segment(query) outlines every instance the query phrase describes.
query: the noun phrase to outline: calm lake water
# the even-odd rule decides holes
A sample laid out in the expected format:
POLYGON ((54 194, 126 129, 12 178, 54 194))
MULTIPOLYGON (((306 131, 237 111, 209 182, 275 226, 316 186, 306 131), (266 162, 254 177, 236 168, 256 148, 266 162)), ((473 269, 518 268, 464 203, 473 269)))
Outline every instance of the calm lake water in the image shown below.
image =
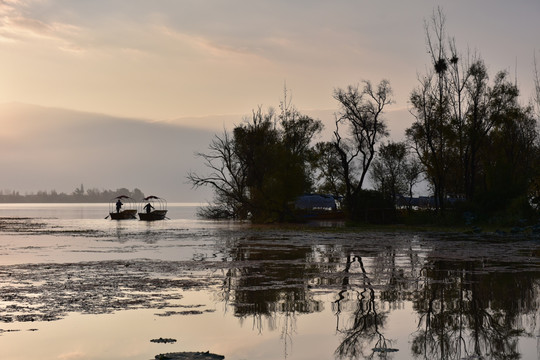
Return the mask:
POLYGON ((0 204, 0 359, 154 359, 157 354, 206 351, 225 356, 226 360, 334 359, 540 359, 540 235, 527 231, 517 234, 414 233, 354 232, 342 229, 308 227, 281 230, 242 223, 205 221, 195 218, 196 206, 189 204, 169 204, 169 220, 153 222, 107 220, 108 204, 0 204))

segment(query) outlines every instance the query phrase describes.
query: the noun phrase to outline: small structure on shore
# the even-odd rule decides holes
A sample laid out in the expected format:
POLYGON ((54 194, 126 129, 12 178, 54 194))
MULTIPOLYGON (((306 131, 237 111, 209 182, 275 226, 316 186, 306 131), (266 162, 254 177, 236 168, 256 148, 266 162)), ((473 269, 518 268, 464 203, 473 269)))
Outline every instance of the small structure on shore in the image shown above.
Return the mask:
POLYGON ((332 195, 320 194, 305 194, 296 198, 294 205, 295 211, 303 218, 308 220, 329 219, 340 219, 344 216, 341 210, 341 202, 332 195))

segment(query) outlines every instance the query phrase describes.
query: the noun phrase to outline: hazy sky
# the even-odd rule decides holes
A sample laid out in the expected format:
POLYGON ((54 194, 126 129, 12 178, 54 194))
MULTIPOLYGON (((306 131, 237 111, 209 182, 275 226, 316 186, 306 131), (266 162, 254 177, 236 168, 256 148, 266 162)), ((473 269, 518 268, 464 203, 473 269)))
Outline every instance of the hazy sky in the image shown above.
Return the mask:
POLYGON ((447 17, 448 33, 455 36, 459 49, 479 52, 489 66, 492 76, 500 69, 508 69, 513 77, 517 63, 518 79, 528 98, 532 84, 531 76, 534 50, 540 50, 540 0, 460 0, 444 2, 421 0, 398 1, 336 0, 264 0, 122 0, 0 0, 0 102, 20 102, 116 115, 159 120, 212 115, 245 114, 258 106, 277 106, 285 81, 293 96, 293 101, 298 109, 334 109, 336 104, 332 97, 332 90, 368 79, 376 82, 387 77, 393 85, 397 102, 393 108, 407 107, 407 99, 416 82, 417 72, 423 72, 428 61, 423 23, 440 4, 447 17))
POLYGON ((291 93, 294 105, 301 111, 321 119, 330 130, 337 103, 332 97, 333 90, 367 80, 377 83, 385 77, 392 83, 396 101, 387 114, 391 135, 399 140, 413 119, 407 111, 409 94, 417 84, 417 74, 424 73, 429 60, 425 43, 424 22, 440 4, 447 17, 447 32, 455 37, 459 50, 479 53, 487 64, 492 78, 498 70, 508 70, 513 78, 516 71, 524 102, 532 96, 533 53, 540 59, 540 0, 456 0, 442 3, 424 0, 308 0, 105 0, 0 0, 0 188, 31 192, 42 190, 72 191, 83 182, 86 188, 115 189, 121 187, 135 188, 178 201, 209 200, 206 194, 195 195, 185 183, 186 172, 201 165, 192 153, 206 150, 212 135, 241 122, 242 117, 258 107, 278 106, 285 83, 291 93), (205 131, 190 131, 186 126, 203 127, 205 131), (154 125, 166 119, 170 123, 154 125))

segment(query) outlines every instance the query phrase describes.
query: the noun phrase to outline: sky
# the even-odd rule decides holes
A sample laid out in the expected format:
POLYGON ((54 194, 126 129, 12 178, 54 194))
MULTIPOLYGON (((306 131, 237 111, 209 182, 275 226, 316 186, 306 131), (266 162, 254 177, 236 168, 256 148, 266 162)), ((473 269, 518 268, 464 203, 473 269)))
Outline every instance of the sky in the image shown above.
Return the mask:
MULTIPOLYGON (((485 61, 492 77, 500 70, 506 70, 517 79, 525 102, 532 96, 533 54, 540 58, 540 0, 460 0, 444 2, 421 0, 402 1, 332 0, 263 0, 144 0, 0 0, 0 104, 17 103, 106 115, 117 118, 159 122, 220 132, 258 107, 277 107, 286 85, 294 104, 300 111, 317 116, 330 128, 337 105, 332 96, 334 89, 358 84, 365 79, 376 83, 387 78, 393 87, 395 103, 387 109, 391 134, 399 139, 412 120, 408 112, 408 97, 418 82, 418 75, 425 72, 429 59, 426 48, 424 23, 440 5, 446 16, 447 33, 454 37, 459 51, 479 54, 485 61)), ((0 113, 0 134, 21 132, 10 129, 0 113)), ((0 184, 1 189, 10 184, 0 184)))
POLYGON ((0 135, 0 147, 1 191, 17 191, 21 194, 55 190, 69 194, 82 185, 85 189, 112 190, 126 188, 130 190, 139 189, 147 196, 154 195, 176 202, 204 202, 213 199, 208 188, 194 191, 185 178, 189 171, 204 172, 205 168, 195 153, 205 150, 214 135, 211 131, 160 122, 153 122, 61 109, 50 108, 18 103, 0 104, 0 112, 3 124, 12 129, 9 133, 4 130, 0 135))

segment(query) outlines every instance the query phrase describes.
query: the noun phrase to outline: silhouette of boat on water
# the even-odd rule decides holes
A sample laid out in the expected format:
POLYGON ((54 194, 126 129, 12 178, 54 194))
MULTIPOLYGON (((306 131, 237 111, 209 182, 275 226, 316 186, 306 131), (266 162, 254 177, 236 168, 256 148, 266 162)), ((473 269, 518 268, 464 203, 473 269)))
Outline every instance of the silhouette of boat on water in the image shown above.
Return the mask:
POLYGON ((136 219, 137 210, 135 201, 130 197, 125 195, 121 195, 112 199, 109 203, 109 215, 112 220, 125 220, 136 219))
POLYGON ((151 195, 144 198, 139 204, 139 211, 138 215, 140 220, 149 221, 162 220, 166 219, 167 209, 167 203, 165 199, 155 196, 151 195))

